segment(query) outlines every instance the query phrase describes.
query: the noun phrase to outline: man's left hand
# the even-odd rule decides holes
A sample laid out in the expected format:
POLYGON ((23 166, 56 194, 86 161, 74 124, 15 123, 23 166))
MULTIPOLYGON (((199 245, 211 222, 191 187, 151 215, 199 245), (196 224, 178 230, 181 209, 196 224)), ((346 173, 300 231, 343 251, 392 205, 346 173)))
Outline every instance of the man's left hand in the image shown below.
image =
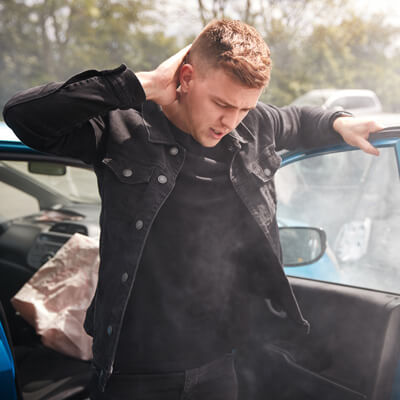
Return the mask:
POLYGON ((379 154, 379 150, 369 143, 368 140, 370 134, 383 129, 385 127, 371 119, 356 117, 350 117, 344 117, 336 118, 333 124, 333 128, 341 135, 346 143, 352 146, 358 147, 366 153, 378 156, 379 154))

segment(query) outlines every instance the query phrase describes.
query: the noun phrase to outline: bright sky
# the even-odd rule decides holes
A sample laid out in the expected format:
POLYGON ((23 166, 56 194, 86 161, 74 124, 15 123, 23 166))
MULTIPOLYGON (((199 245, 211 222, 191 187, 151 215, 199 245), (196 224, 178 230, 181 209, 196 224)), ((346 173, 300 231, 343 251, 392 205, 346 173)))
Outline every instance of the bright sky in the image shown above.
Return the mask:
MULTIPOLYGON (((169 10, 168 14, 171 22, 169 29, 173 35, 184 30, 190 33, 196 34, 202 27, 198 14, 198 0, 166 0, 169 10), (191 9, 190 13, 186 12, 191 9)), ((379 12, 385 14, 387 17, 387 21, 393 25, 400 26, 400 0, 350 0, 357 6, 357 11, 365 15, 371 14, 379 12)), ((206 0, 203 0, 205 5, 210 3, 206 0)))
POLYGON ((388 20, 392 23, 400 26, 400 4, 398 0, 358 0, 359 5, 367 12, 371 13, 376 12, 382 13, 388 16, 388 20))

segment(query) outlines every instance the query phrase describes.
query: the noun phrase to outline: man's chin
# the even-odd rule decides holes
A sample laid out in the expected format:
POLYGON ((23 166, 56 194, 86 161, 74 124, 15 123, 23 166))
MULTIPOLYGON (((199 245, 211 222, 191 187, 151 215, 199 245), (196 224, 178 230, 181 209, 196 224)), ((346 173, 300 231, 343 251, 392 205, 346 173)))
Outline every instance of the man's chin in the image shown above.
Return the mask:
POLYGON ((220 141, 220 139, 215 139, 205 138, 200 136, 200 137, 193 135, 192 134, 193 139, 197 142, 204 147, 211 148, 216 146, 220 141))

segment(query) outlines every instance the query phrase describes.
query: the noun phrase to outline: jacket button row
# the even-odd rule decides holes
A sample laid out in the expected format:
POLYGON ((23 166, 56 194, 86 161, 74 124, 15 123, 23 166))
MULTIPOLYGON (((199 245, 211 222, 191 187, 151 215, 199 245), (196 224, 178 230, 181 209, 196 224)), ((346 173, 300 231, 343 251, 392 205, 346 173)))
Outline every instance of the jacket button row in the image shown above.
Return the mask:
POLYGON ((137 220, 135 226, 137 230, 141 230, 143 228, 144 224, 142 220, 137 220))
POLYGON ((159 175, 161 176, 158 176, 158 181, 160 184, 164 184, 167 183, 167 177, 163 175, 159 175))
POLYGON ((179 150, 178 148, 174 146, 175 147, 171 147, 169 150, 170 155, 175 156, 178 154, 179 150))
POLYGON ((110 324, 107 328, 107 335, 110 336, 112 335, 113 329, 111 325, 110 324))
POLYGON ((122 172, 122 174, 123 176, 128 178, 133 175, 133 171, 130 169, 124 169, 122 172))

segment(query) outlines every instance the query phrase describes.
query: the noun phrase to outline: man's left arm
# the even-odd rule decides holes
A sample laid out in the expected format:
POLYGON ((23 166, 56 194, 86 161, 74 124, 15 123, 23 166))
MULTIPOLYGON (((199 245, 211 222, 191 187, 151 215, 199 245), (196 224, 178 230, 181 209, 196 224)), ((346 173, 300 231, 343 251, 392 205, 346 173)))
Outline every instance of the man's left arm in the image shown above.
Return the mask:
POLYGON ((289 106, 281 108, 277 108, 273 106, 269 106, 270 118, 275 133, 276 145, 278 150, 284 148, 291 150, 301 147, 308 148, 338 144, 344 141, 350 145, 359 147, 364 151, 368 153, 376 155, 380 153, 368 142, 369 134, 385 128, 372 119, 355 117, 348 113, 340 111, 336 112, 328 111, 318 107, 313 107, 307 106, 303 107, 289 106))

